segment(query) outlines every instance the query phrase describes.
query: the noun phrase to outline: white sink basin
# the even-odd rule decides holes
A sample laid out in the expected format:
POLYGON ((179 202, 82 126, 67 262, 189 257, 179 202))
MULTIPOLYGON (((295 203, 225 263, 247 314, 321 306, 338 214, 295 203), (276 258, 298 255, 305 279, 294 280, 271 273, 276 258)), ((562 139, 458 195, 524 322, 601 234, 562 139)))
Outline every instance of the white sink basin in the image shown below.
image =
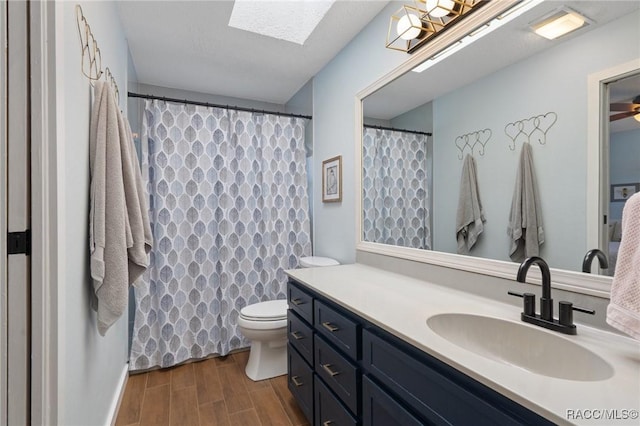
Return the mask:
POLYGON ((542 329, 511 321, 476 315, 456 313, 434 315, 427 320, 427 325, 436 333, 445 339, 458 346, 474 353, 498 362, 518 367, 534 373, 556 378, 578 381, 598 381, 610 378, 614 372, 612 366, 595 353, 565 338, 542 329))

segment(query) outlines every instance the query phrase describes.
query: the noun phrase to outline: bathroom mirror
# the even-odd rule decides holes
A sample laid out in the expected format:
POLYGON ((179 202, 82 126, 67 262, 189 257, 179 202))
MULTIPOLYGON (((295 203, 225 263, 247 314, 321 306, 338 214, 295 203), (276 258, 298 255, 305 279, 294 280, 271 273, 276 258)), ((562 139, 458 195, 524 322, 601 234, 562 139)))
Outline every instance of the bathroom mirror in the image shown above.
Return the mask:
MULTIPOLYGON (((356 166, 362 171, 358 213, 359 233, 358 249, 506 277, 513 278, 517 265, 510 261, 507 226, 522 142, 527 139, 532 145, 545 237, 539 253, 554 269, 554 280, 564 287, 606 294, 611 278, 581 274, 583 257, 589 248, 608 250, 608 224, 604 224, 605 216, 617 214, 609 193, 609 133, 640 131, 640 123, 632 117, 609 123, 609 86, 620 78, 631 76, 640 66, 639 3, 620 1, 573 1, 569 2, 519 2, 520 14, 494 10, 485 12, 485 23, 463 22, 448 35, 448 45, 426 46, 397 70, 360 92, 357 106, 361 164, 356 166), (486 218, 483 232, 469 255, 457 255, 455 224, 463 157, 469 152, 475 157, 479 191, 486 218), (586 19, 584 27, 555 40, 548 40, 533 33, 532 24, 556 12, 560 7, 582 14, 586 19), (388 140, 407 139, 405 153, 381 149, 380 138, 388 140), (507 23, 481 37, 476 37, 498 15, 507 23), (388 188, 373 176, 387 176, 398 188, 388 188), (411 71, 423 62, 423 72, 411 71), (381 187, 390 193, 380 198, 381 187), (417 229, 421 232, 411 234, 404 231, 417 229), (388 128, 412 131, 402 133, 388 128)), ((611 102, 631 101, 640 91, 635 95, 616 93, 611 102)))

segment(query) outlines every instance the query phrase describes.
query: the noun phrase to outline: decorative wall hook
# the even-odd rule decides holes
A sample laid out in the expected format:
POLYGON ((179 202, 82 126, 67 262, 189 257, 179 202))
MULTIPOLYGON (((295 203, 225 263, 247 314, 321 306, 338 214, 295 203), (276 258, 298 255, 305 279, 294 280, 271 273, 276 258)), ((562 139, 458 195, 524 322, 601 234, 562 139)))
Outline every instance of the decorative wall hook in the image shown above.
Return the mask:
POLYGON ((76 21, 81 45, 82 53, 81 70, 83 74, 92 81, 98 80, 102 75, 102 64, 101 53, 90 27, 84 15, 80 5, 76 5, 76 21))
POLYGON ((475 147, 479 145, 478 154, 483 156, 485 151, 485 147, 492 135, 492 131, 489 129, 484 129, 456 137, 455 144, 459 151, 458 159, 462 160, 464 156, 464 152, 467 147, 473 156, 475 147))
POLYGON ((509 144, 509 149, 513 151, 515 150, 516 141, 527 142, 537 142, 542 145, 546 144, 546 135, 548 131, 557 121, 557 114, 554 112, 549 112, 545 114, 535 116, 524 120, 520 120, 506 125, 504 129, 506 135, 511 139, 512 143, 509 144))
POLYGON ((75 9, 76 15, 76 21, 82 50, 81 69, 82 73, 90 80, 90 83, 93 87, 93 82, 99 80, 104 74, 106 83, 110 84, 116 101, 118 105, 120 104, 119 88, 115 79, 109 67, 102 69, 102 63, 101 52, 89 25, 87 20, 84 15, 80 5, 76 5, 75 9))
POLYGON ((120 104, 119 89, 117 83, 109 67, 106 67, 104 73, 105 77, 105 81, 109 84, 110 84, 113 90, 114 96, 118 105, 120 104))

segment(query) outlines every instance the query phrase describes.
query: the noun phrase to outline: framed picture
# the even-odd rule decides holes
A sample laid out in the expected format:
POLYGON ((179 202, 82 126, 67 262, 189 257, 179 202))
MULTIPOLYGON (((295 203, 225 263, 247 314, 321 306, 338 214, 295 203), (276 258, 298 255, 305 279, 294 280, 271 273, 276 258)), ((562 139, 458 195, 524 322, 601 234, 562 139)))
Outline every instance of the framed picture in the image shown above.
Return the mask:
POLYGON ((324 161, 322 162, 322 202, 342 202, 342 177, 341 156, 337 156, 324 161))
POLYGON ((615 184, 611 185, 611 202, 625 201, 629 198, 634 194, 640 190, 640 183, 630 183, 628 184, 615 184))

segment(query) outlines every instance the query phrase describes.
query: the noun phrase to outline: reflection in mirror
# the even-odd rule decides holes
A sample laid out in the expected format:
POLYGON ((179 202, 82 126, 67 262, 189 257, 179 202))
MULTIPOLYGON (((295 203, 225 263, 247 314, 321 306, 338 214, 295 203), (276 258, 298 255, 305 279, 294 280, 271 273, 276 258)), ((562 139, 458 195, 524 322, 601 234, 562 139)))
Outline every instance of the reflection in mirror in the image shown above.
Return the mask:
POLYGON ((363 216, 362 220, 363 238, 366 241, 420 249, 431 249, 430 203, 429 186, 430 178, 428 174, 432 169, 432 157, 429 137, 431 133, 415 130, 406 130, 395 127, 364 125, 362 147, 362 196, 363 216))
POLYGON ((610 196, 606 203, 608 207, 608 230, 605 234, 605 251, 608 255, 609 265, 607 273, 613 276, 617 259, 617 255, 622 235, 621 220, 622 212, 626 199, 640 190, 640 71, 634 74, 607 84, 607 91, 609 95, 610 117, 609 134, 609 174, 610 196))
MULTIPOLYGON (((456 222, 464 156, 474 156, 478 196, 486 221, 469 255, 479 258, 510 261, 510 241, 507 233, 521 151, 526 143, 530 143, 539 200, 538 208, 544 234, 539 243, 539 253, 553 268, 580 272, 586 250, 605 246, 602 241, 588 239, 587 218, 587 79, 590 74, 637 59, 640 51, 640 3, 621 1, 571 1, 563 3, 543 2, 500 28, 440 61, 434 63, 422 72, 408 72, 363 98, 363 185, 362 240, 457 254, 456 222), (586 16, 588 25, 551 41, 534 34, 530 24, 554 12, 561 5, 586 16), (389 127, 434 134, 420 142, 413 133, 390 131, 387 135, 366 126, 389 127), (413 197, 386 197, 386 193, 413 197)), ((637 166, 631 175, 614 177, 614 145, 618 136, 611 135, 611 183, 626 179, 625 184, 640 182, 637 166)), ((640 92, 637 87, 611 101, 632 101, 640 92)), ((640 158, 626 147, 621 155, 628 160, 640 158)), ((625 135, 625 141, 638 140, 638 132, 625 135)), ((615 211, 619 206, 611 203, 611 218, 617 217, 615 211)))

